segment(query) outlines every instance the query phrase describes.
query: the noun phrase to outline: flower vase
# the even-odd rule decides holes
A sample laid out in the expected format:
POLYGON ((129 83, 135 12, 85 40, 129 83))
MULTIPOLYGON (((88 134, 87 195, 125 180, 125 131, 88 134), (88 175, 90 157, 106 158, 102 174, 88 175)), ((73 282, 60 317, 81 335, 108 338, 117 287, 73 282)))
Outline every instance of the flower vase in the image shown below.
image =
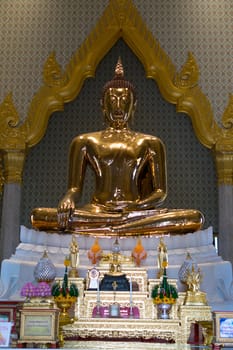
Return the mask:
POLYGON ((54 297, 56 303, 58 307, 61 311, 60 313, 59 324, 60 327, 64 325, 69 324, 73 322, 69 314, 69 310, 72 306, 77 300, 77 297, 72 297, 68 295, 66 296, 58 295, 60 296, 54 297))
POLYGON ((157 304, 157 314, 159 319, 168 319, 170 318, 169 314, 171 310, 172 304, 164 303, 159 303, 161 304, 157 304))

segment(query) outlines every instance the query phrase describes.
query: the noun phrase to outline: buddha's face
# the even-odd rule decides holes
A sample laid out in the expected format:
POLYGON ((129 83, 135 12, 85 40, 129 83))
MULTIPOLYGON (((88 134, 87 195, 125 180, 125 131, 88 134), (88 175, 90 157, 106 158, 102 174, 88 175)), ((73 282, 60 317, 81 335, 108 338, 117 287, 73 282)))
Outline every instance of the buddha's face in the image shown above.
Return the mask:
POLYGON ((136 103, 134 101, 134 96, 131 90, 127 88, 109 88, 106 92, 104 96, 103 104, 102 108, 106 118, 109 123, 111 127, 121 128, 126 126, 128 121, 133 115, 136 103))

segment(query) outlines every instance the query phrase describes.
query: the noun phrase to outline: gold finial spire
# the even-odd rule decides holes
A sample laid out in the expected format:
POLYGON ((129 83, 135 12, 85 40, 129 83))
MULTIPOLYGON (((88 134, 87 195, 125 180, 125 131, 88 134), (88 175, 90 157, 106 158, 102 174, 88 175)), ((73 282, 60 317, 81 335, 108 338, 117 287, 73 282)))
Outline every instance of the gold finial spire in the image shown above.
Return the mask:
POLYGON ((116 65, 115 72, 115 78, 119 78, 122 77, 120 78, 124 77, 124 69, 122 63, 120 55, 119 57, 116 65))

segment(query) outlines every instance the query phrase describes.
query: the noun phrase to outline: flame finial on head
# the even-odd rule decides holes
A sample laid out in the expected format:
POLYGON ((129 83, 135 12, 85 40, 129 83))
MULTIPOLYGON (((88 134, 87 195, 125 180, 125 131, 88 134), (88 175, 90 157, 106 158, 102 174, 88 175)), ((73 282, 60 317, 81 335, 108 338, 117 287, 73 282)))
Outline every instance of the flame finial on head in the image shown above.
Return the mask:
POLYGON ((120 58, 119 56, 118 61, 115 68, 115 79, 116 77, 119 78, 121 77, 122 79, 124 76, 124 69, 122 64, 121 57, 120 58))

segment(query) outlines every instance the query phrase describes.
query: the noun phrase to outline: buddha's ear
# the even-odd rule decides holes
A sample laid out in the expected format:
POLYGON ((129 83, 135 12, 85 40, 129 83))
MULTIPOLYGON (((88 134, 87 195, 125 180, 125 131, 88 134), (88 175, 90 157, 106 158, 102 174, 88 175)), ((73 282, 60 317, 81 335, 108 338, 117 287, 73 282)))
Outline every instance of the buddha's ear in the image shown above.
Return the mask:
POLYGON ((102 112, 104 120, 104 123, 106 123, 108 119, 107 115, 106 110, 104 107, 104 102, 102 98, 100 100, 100 105, 102 112))
POLYGON ((104 103, 102 97, 100 100, 100 106, 103 113, 104 114, 105 114, 104 103))
POLYGON ((103 99, 101 97, 100 101, 100 105, 103 110, 103 99))
POLYGON ((104 107, 103 103, 101 106, 102 110, 102 114, 104 122, 104 124, 108 123, 108 118, 109 120, 108 115, 105 108, 104 107))
POLYGON ((137 105, 137 100, 135 100, 132 107, 132 117, 134 115, 137 105))

